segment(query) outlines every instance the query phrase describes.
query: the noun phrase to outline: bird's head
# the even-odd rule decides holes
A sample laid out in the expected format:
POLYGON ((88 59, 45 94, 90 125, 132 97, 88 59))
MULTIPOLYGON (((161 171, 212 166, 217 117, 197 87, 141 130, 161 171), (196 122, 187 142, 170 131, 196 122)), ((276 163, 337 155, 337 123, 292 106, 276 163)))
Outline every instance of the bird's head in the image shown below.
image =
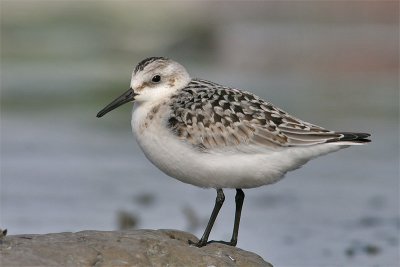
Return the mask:
POLYGON ((109 104, 97 114, 97 117, 101 117, 112 110, 128 102, 151 102, 159 100, 186 86, 190 81, 190 77, 185 68, 175 61, 162 57, 151 57, 141 61, 135 68, 132 74, 130 88, 124 93, 109 104))

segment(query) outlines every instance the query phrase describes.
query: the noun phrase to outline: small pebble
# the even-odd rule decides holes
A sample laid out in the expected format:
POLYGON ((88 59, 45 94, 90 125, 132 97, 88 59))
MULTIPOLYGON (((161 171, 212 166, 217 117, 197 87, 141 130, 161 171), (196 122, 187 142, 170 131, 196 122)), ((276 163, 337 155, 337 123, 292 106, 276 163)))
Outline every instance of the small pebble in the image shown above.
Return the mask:
POLYGON ((0 231, 0 239, 4 238, 7 234, 7 229, 2 230, 1 228, 0 231))
POLYGON ((130 229, 134 229, 136 226, 137 228, 138 222, 139 220, 137 216, 131 213, 124 211, 119 211, 117 217, 118 225, 118 229, 123 230, 130 229))
POLYGON ((365 249, 363 249, 366 254, 371 255, 375 255, 379 254, 381 250, 380 249, 378 246, 370 244, 367 245, 363 248, 365 249))

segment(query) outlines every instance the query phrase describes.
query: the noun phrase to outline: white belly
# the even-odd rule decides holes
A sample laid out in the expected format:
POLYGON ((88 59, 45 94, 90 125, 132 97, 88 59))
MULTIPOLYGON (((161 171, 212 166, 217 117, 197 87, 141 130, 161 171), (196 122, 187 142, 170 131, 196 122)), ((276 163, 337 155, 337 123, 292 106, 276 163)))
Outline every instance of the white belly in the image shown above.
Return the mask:
MULTIPOLYGON (((132 129, 138 143, 148 159, 161 170, 168 175, 181 181, 187 183, 201 187, 224 188, 249 188, 256 187, 276 182, 282 178, 286 172, 298 168, 312 158, 324 154, 335 151, 342 147, 324 144, 310 147, 298 148, 288 148, 278 151, 272 151, 268 153, 249 153, 228 151, 215 153, 200 152, 192 146, 180 140, 161 124, 162 118, 155 118, 150 122, 145 119, 149 108, 144 106, 137 106, 134 110, 132 118, 132 129), (146 121, 147 127, 144 124, 146 121)), ((166 114, 161 111, 158 114, 166 114)))

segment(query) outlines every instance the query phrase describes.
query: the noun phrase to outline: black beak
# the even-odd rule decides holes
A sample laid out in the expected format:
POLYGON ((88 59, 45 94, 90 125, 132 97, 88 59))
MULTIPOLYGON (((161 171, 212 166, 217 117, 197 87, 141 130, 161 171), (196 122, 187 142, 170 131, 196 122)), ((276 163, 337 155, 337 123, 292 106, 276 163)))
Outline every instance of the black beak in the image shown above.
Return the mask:
POLYGON ((97 116, 98 118, 103 116, 107 113, 124 104, 128 102, 134 101, 134 99, 137 94, 130 88, 130 89, 114 100, 99 112, 98 112, 97 116))

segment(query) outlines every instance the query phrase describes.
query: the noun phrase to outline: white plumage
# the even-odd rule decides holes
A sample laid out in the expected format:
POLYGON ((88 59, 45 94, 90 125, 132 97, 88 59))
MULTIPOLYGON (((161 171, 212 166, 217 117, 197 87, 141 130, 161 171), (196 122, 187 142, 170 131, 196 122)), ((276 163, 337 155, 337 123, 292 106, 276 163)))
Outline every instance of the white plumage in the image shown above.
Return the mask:
POLYGON ((254 152, 249 153, 234 149, 201 151, 185 141, 180 139, 165 126, 167 119, 167 107, 160 108, 158 115, 151 120, 146 119, 152 108, 152 105, 140 104, 134 107, 132 118, 132 129, 138 143, 148 159, 166 174, 183 182, 202 187, 223 188, 249 188, 277 182, 288 171, 298 168, 312 158, 331 152, 336 151, 346 146, 331 143, 319 144, 310 146, 288 147, 275 151, 264 148, 258 150, 253 148, 254 152))
POLYGON ((184 67, 173 61, 163 58, 152 58, 141 62, 142 66, 133 73, 131 85, 136 95, 132 117, 132 126, 133 132, 140 146, 150 161, 165 173, 183 182, 202 187, 223 188, 247 188, 256 187, 276 182, 287 172, 298 168, 311 159, 354 144, 362 144, 365 140, 366 134, 355 134, 352 140, 342 141, 346 134, 333 132, 298 119, 280 109, 252 94, 241 90, 226 87, 204 80, 190 79, 184 67), (155 75, 159 75, 164 79, 156 83, 148 82, 155 75))

